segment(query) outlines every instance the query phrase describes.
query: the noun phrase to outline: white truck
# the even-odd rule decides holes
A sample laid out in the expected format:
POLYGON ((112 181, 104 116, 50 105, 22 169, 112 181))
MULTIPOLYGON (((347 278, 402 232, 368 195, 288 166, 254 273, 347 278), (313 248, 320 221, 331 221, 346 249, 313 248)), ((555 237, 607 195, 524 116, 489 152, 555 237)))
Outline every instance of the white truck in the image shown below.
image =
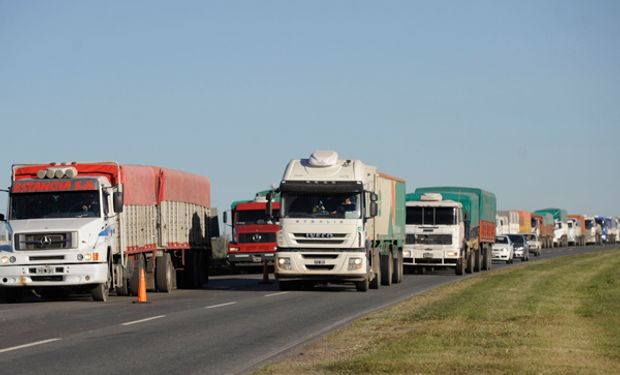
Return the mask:
POLYGON ((597 245, 601 244, 601 236, 602 232, 601 227, 596 221, 594 216, 586 216, 585 219, 585 241, 586 245, 597 245))
POLYGON ((499 235, 502 234, 506 235, 509 234, 520 234, 520 220, 519 216, 518 211, 512 210, 503 210, 501 211, 497 211, 496 217, 497 225, 496 233, 499 235))
POLYGON ((137 294, 140 271, 144 269, 147 288, 167 292, 177 287, 177 275, 182 278, 178 283, 191 287, 200 287, 206 280, 211 237, 217 236, 217 219, 215 209, 210 208, 210 184, 207 178, 164 168, 119 164, 115 162, 81 163, 76 162, 69 164, 13 165, 7 224, 12 245, 0 252, 0 288, 8 300, 18 301, 26 289, 34 289, 43 295, 78 289, 91 292, 94 300, 106 301, 110 291, 115 289, 118 295, 137 294))
MULTIPOLYGON (((405 181, 379 172, 376 168, 368 165, 359 160, 341 160, 335 151, 316 151, 307 159, 295 159, 290 161, 285 170, 279 189, 281 195, 280 210, 280 230, 277 236, 277 246, 275 272, 281 290, 330 282, 339 283, 354 283, 358 291, 401 282, 403 275, 403 246, 405 238, 405 181)), ((272 216, 272 201, 269 195, 267 206, 268 215, 272 216)))

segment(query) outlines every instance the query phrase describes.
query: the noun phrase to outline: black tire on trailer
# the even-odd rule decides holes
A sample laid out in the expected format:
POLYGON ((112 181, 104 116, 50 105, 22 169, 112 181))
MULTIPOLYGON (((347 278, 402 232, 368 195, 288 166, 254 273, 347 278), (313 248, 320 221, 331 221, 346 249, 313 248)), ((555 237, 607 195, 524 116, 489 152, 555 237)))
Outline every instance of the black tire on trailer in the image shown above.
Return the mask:
POLYGON ((156 268, 155 272, 156 276, 156 287, 159 292, 169 293, 175 288, 174 281, 174 272, 175 272, 170 255, 170 254, 166 252, 161 256, 156 257, 156 268))
POLYGON ((381 280, 381 284, 387 286, 391 286, 392 284, 393 263, 392 260, 391 251, 387 254, 380 254, 381 280))
POLYGON ((479 246, 476 250, 474 256, 475 263, 474 264, 474 272, 480 272, 482 269, 482 264, 481 247, 479 246))
POLYGON ((363 281, 360 281, 355 283, 356 290, 360 292, 367 292, 369 288, 369 282, 367 278, 363 281))
POLYGON ((131 275, 129 279, 129 290, 131 293, 131 295, 137 296, 139 291, 139 283, 141 270, 145 268, 144 262, 144 258, 142 254, 137 254, 129 257, 130 261, 128 259, 128 267, 131 262, 132 267, 131 268, 131 275))
POLYGON ((470 252, 467 258, 466 274, 467 273, 473 273, 474 271, 474 260, 475 262, 474 256, 475 258, 474 252, 470 252))
POLYGON ((482 270, 484 271, 489 270, 489 264, 488 253, 486 245, 482 245, 481 249, 482 253, 482 270))
POLYGON ((394 265, 394 269, 393 274, 392 281, 394 284, 398 284, 402 282, 403 278, 403 264, 404 260, 403 258, 402 251, 398 251, 397 257, 393 260, 394 265))

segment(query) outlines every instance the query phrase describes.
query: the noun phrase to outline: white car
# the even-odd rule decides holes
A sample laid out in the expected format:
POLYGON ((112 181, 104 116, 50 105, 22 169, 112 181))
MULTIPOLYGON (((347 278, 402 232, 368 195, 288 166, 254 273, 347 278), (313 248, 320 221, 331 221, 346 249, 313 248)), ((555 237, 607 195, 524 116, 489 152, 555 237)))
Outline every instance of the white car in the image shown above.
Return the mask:
POLYGON ((514 250, 513 243, 507 235, 501 235, 496 237, 496 240, 492 247, 492 260, 504 261, 508 264, 513 263, 514 254, 514 250))
POLYGON ((529 261, 529 251, 527 242, 525 239, 524 235, 518 234, 510 234, 508 236, 513 245, 514 251, 514 257, 517 257, 521 259, 521 261, 529 261))
POLYGON ((529 251, 530 253, 534 253, 535 256, 539 256, 541 255, 542 247, 542 243, 537 235, 533 234, 527 234, 525 235, 524 235, 528 245, 529 251))

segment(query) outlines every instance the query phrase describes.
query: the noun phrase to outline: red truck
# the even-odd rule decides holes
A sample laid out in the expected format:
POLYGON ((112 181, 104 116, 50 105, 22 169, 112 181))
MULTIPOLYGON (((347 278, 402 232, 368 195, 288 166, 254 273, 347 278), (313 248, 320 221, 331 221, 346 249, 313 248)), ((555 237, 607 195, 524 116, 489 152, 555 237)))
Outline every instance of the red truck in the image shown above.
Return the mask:
MULTIPOLYGON (((265 261, 272 264, 274 260, 277 246, 276 236, 280 228, 276 217, 271 222, 266 214, 266 209, 267 203, 265 197, 258 193, 255 200, 247 201, 236 201, 231 204, 231 216, 232 238, 228 245, 227 256, 229 263, 234 266, 254 266, 259 265, 265 261)), ((279 211, 280 203, 277 201, 272 203, 272 207, 275 212, 279 211)), ((226 216, 224 218, 226 222, 226 216)))

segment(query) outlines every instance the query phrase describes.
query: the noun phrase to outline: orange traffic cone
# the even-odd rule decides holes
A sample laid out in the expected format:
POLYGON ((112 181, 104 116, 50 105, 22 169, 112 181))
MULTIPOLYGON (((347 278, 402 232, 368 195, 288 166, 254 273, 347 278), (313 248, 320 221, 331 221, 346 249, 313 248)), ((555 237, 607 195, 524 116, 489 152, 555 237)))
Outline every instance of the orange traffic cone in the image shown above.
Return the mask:
POLYGON ((144 270, 143 268, 140 268, 140 274, 138 292, 138 301, 133 301, 133 303, 144 304, 148 304, 146 292, 146 286, 144 270))

